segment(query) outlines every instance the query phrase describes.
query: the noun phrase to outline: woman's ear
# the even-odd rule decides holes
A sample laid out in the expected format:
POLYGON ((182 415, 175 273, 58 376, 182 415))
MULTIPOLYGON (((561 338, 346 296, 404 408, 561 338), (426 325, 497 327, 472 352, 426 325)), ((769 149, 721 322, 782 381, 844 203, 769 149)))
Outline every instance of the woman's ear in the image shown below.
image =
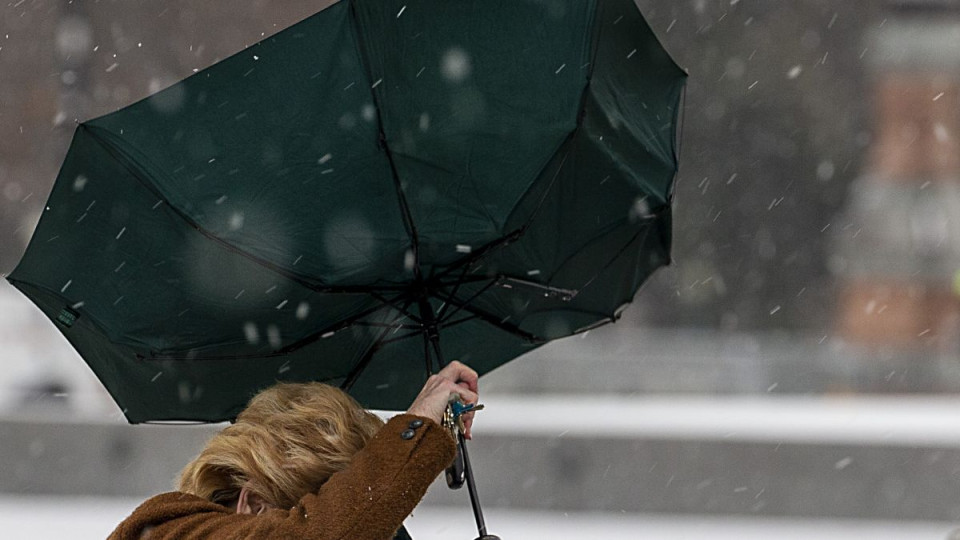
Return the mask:
POLYGON ((249 487, 245 485, 241 489, 237 502, 236 510, 238 514, 244 514, 259 515, 269 509, 274 507, 261 497, 251 491, 249 487))

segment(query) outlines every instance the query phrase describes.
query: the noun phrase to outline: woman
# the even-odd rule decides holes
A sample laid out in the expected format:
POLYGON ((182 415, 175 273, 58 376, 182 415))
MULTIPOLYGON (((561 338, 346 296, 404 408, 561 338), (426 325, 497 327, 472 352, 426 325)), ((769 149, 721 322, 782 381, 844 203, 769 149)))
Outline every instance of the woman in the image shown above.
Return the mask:
MULTIPOLYGON (((384 423, 338 389, 319 383, 277 385, 255 396, 233 424, 220 431, 182 472, 177 491, 158 495, 145 502, 117 527, 108 540, 243 539, 389 540, 399 533, 403 521, 418 504, 431 482, 452 462, 456 451, 454 440, 440 424, 448 402, 455 397, 467 403, 477 403, 477 373, 455 361, 429 379, 407 412, 384 423)), ((470 436, 472 413, 465 416, 466 436, 470 436)))

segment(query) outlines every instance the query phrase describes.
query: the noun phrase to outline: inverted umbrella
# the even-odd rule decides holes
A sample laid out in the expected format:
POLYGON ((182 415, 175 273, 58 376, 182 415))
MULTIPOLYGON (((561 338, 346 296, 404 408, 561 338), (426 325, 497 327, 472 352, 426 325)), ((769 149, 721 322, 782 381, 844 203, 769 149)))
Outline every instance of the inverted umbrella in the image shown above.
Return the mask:
POLYGON ((677 164, 676 127, 685 75, 665 52, 631 0, 568 0, 457 2, 434 0, 345 0, 140 102, 79 125, 32 241, 9 280, 41 308, 82 355, 132 423, 162 420, 222 421, 236 416, 253 393, 276 382, 318 380, 344 387, 366 407, 394 410, 408 405, 428 375, 454 357, 484 373, 542 344, 613 320, 652 271, 669 261, 671 201, 677 164))

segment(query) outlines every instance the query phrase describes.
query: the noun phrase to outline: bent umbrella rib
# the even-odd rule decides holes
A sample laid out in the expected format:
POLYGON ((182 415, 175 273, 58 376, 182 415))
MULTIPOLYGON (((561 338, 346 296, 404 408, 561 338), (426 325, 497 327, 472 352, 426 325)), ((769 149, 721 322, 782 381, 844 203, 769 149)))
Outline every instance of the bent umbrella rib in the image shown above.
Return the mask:
POLYGON ((439 299, 448 301, 459 309, 470 313, 479 319, 517 337, 529 342, 540 344, 549 341, 545 339, 525 331, 514 325, 508 323, 504 320, 487 312, 453 298, 448 299, 443 297, 438 296, 439 299))

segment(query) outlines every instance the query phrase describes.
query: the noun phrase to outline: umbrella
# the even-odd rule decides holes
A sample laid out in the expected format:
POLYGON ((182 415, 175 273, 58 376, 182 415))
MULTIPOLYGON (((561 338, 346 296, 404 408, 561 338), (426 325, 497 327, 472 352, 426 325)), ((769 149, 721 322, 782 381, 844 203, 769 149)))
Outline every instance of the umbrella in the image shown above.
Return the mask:
POLYGON ((453 357, 485 373, 544 343, 614 321, 647 276, 669 261, 672 185, 677 168, 676 129, 685 74, 667 55, 631 0, 492 0, 480 3, 426 0, 345 0, 150 97, 78 126, 44 212, 22 261, 8 279, 47 314, 95 372, 132 423, 166 420, 220 421, 234 417, 254 392, 275 382, 317 380, 344 387, 368 408, 399 409, 408 405, 427 376, 453 357))

